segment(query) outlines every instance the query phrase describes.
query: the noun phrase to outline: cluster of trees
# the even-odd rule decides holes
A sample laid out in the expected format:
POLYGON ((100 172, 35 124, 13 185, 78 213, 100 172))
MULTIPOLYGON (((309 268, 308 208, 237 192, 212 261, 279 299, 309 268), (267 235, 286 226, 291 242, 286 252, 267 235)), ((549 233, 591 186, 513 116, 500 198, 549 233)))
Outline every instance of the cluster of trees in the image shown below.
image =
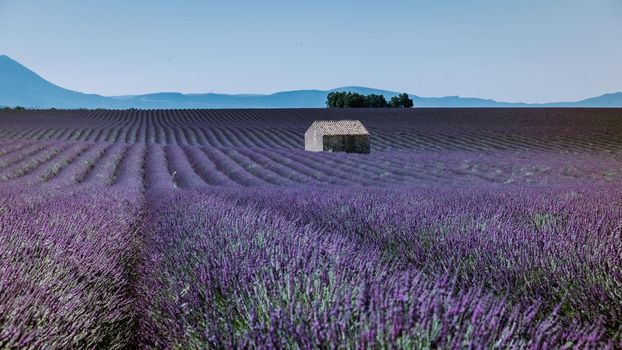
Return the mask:
POLYGON ((371 95, 365 95, 349 92, 332 92, 328 94, 326 104, 330 108, 412 108, 414 105, 413 101, 406 92, 397 96, 393 96, 388 102, 383 95, 369 94, 371 95))
POLYGON ((4 110, 5 111, 21 111, 26 110, 26 108, 19 106, 14 107, 14 108, 3 106, 1 106, 0 109, 4 110))

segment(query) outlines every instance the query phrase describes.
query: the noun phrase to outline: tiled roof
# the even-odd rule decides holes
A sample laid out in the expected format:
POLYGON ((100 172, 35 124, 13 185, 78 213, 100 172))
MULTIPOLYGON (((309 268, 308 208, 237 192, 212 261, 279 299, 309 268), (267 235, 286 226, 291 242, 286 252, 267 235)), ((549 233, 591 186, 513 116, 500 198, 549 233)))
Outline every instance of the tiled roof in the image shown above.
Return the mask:
POLYGON ((356 120, 332 120, 328 121, 315 121, 309 128, 315 128, 323 135, 368 135, 369 133, 365 127, 360 121, 356 120))

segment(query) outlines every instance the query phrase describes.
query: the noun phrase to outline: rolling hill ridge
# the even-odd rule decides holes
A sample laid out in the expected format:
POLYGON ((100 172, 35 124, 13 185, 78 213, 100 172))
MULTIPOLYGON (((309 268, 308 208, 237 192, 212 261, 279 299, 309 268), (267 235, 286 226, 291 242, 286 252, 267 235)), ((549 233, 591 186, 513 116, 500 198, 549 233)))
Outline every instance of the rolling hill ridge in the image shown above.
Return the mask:
MULTIPOLYGON (((52 108, 73 109, 82 108, 93 109, 97 108, 118 109, 136 108, 151 109, 245 108, 324 108, 327 94, 334 91, 347 91, 365 94, 381 94, 388 98, 395 96, 399 92, 355 86, 351 86, 328 90, 303 90, 285 91, 267 95, 231 94, 208 93, 202 94, 185 94, 174 92, 167 92, 126 96, 114 96, 110 97, 93 94, 87 94, 66 89, 49 82, 31 70, 5 55, 0 55, 0 106, 20 106, 28 108, 52 108)), ((458 96, 436 97, 423 97, 410 94, 416 107, 605 107, 622 108, 622 91, 575 102, 558 102, 543 104, 535 104, 500 102, 488 99, 468 98, 458 96)))

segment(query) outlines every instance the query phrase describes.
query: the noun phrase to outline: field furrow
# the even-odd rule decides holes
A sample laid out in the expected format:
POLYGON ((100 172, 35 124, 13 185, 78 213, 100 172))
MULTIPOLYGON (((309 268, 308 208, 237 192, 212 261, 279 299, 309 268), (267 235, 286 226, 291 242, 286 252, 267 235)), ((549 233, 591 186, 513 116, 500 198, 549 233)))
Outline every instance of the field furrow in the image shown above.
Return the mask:
POLYGON ((69 160, 66 166, 58 171, 51 178, 47 176, 45 181, 50 185, 55 186, 69 186, 78 184, 82 182, 88 174, 92 172, 97 163, 101 160, 108 150, 112 148, 114 144, 99 143, 93 145, 78 156, 72 160, 69 160))
POLYGON ((167 163, 172 176, 177 186, 183 189, 199 189, 207 187, 208 185, 203 179, 202 177, 197 174, 180 146, 166 145, 164 148, 167 163))
POLYGON ((105 150, 100 159, 99 158, 83 177, 81 183, 92 185, 107 186, 111 185, 120 163, 124 159, 128 146, 123 144, 114 144, 105 150))
POLYGON ((248 172, 248 171, 232 160, 227 156, 218 148, 202 148, 204 153, 215 166, 218 171, 224 174, 232 180, 243 186, 263 186, 269 184, 248 172))
POLYGON ((218 169, 217 166, 207 155, 201 148, 193 147, 184 147, 184 151, 190 165, 196 174, 200 176, 205 183, 215 186, 239 186, 240 184, 236 182, 218 169))

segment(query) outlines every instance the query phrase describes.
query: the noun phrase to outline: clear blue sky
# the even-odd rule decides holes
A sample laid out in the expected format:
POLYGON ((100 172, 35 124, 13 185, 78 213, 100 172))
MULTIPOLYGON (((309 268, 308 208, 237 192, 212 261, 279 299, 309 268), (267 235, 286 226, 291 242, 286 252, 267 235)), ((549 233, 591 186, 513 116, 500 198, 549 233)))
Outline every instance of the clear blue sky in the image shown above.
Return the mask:
POLYGON ((622 90, 622 0, 386 0, 382 1, 326 0, 224 0, 220 1, 202 0, 167 1, 145 0, 0 0, 0 54, 7 54, 58 85, 79 91, 109 95, 133 94, 160 91, 246 93, 265 93, 294 89, 326 89, 348 85, 357 85, 409 92, 425 96, 459 95, 528 102, 571 100, 622 90))

